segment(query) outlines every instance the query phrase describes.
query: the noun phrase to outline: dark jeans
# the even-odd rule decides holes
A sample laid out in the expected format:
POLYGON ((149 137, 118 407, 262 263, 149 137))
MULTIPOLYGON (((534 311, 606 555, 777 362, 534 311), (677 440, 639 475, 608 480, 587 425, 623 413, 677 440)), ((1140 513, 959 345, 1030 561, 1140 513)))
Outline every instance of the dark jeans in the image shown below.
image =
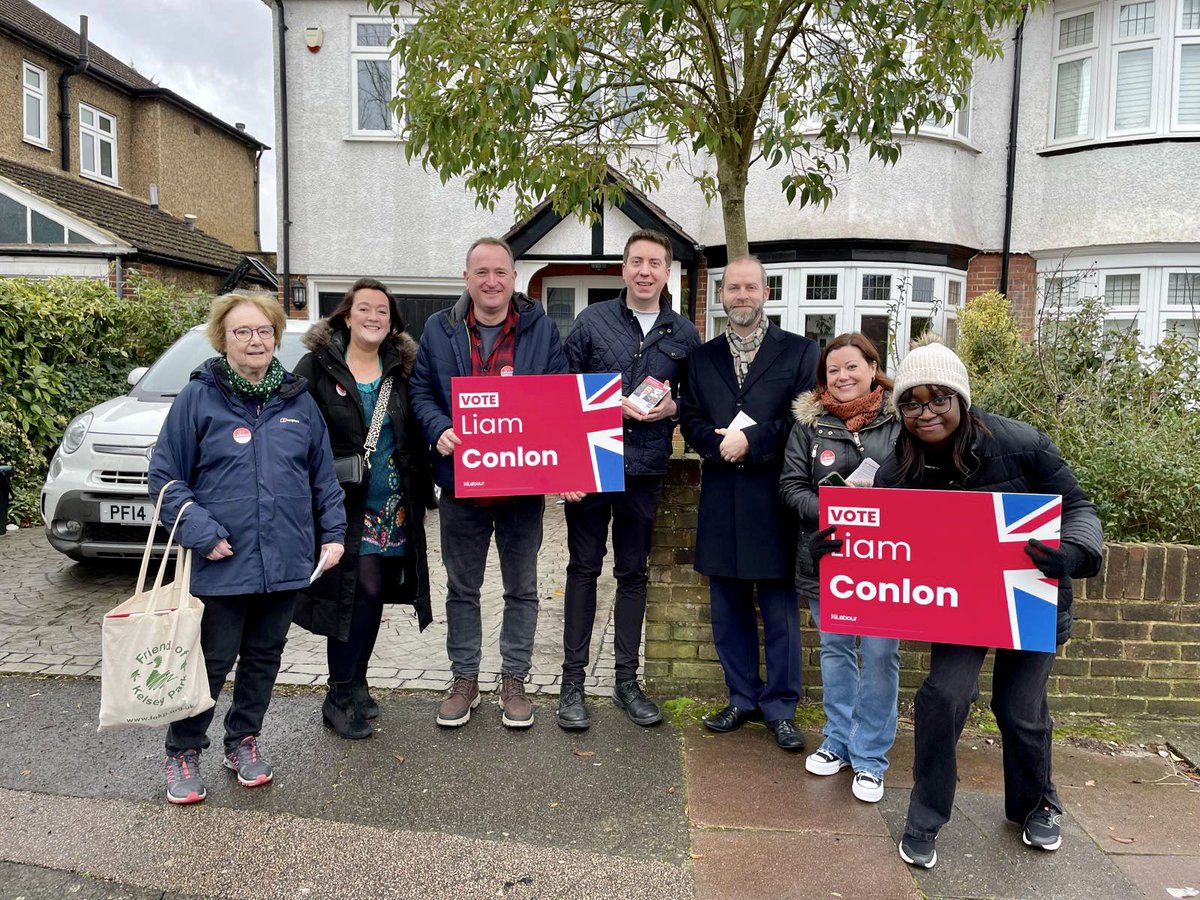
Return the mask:
POLYGON ((357 676, 364 677, 379 633, 383 611, 382 588, 382 558, 377 554, 359 555, 355 595, 350 628, 346 642, 330 636, 327 643, 327 653, 330 681, 335 683, 348 682, 357 676))
MULTIPOLYGON (((236 659, 238 667, 234 683, 232 704, 225 717, 224 751, 232 751, 245 736, 259 734, 281 661, 295 603, 294 591, 201 598, 204 608, 201 631, 201 642, 212 698, 216 700, 236 659)), ((191 749, 202 750, 211 745, 207 733, 216 710, 210 709, 203 713, 172 723, 167 729, 166 748, 170 755, 191 749)))
POLYGON ((801 692, 801 664, 799 602, 792 580, 747 580, 710 575, 710 594, 713 640, 724 671, 731 704, 743 710, 760 709, 767 720, 793 719, 801 692), (767 678, 765 684, 760 676, 758 618, 753 597, 756 584, 759 608, 763 623, 763 641, 767 678))
POLYGON ((564 603, 564 682, 582 683, 589 660, 589 652, 596 611, 597 581, 605 555, 610 519, 612 523, 613 574, 617 582, 614 615, 615 674, 618 681, 636 679, 639 667, 639 651, 646 606, 647 566, 653 526, 662 492, 664 476, 625 476, 625 491, 590 494, 578 502, 565 504, 569 554, 564 603))
POLYGON ((530 669, 538 613, 537 558, 543 535, 544 496, 514 497, 491 505, 477 505, 443 495, 439 505, 442 556, 447 575, 447 648, 453 674, 476 677, 480 669, 482 633, 480 597, 491 538, 495 534, 504 592, 504 610, 499 643, 503 673, 525 677, 530 669))
MULTIPOLYGON (((950 818, 957 781, 956 746, 971 704, 978 694, 978 676, 988 649, 979 647, 933 643, 929 675, 916 693, 914 780, 905 832, 918 839, 932 839, 950 818)), ((1002 738, 1006 818, 1019 824, 1044 801, 1061 811, 1062 807, 1051 778, 1052 724, 1045 687, 1055 658, 1054 654, 1000 649, 995 651, 991 704, 1002 738)))

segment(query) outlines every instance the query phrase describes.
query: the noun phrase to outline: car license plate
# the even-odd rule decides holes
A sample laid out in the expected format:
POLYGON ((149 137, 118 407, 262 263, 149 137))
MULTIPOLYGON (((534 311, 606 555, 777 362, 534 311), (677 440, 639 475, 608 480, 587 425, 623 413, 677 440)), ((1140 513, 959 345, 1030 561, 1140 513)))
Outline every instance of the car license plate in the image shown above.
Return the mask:
POLYGON ((153 505, 147 502, 124 502, 100 501, 100 522, 105 523, 112 523, 134 525, 149 525, 153 518, 153 505))

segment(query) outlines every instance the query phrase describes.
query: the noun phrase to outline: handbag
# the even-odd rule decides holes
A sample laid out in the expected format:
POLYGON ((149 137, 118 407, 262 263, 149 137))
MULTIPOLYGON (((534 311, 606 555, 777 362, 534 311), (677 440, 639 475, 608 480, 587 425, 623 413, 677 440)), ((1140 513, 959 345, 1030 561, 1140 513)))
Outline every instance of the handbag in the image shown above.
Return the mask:
POLYGON ((159 493, 134 595, 107 613, 102 620, 102 657, 99 731, 126 726, 160 726, 210 710, 213 704, 201 642, 202 602, 190 594, 192 550, 177 546, 175 580, 164 585, 164 576, 177 527, 191 501, 184 502, 170 532, 153 586, 146 591, 145 582, 165 491, 172 481, 159 493))
POLYGON ((377 446, 392 388, 392 377, 387 377, 382 383, 364 445, 364 452, 334 457, 334 468, 337 481, 344 486, 356 486, 362 483, 365 475, 371 468, 370 458, 377 446))

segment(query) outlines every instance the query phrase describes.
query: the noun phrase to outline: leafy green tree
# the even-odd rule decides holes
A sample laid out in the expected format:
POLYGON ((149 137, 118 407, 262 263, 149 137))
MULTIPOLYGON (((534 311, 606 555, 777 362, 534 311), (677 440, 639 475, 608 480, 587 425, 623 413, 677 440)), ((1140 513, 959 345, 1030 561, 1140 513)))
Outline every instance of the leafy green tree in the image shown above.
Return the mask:
POLYGON ((902 136, 929 121, 945 121, 963 101, 975 59, 998 56, 1002 46, 995 32, 1021 15, 1025 0, 543 0, 369 0, 375 10, 393 17, 415 14, 416 27, 396 30, 392 44, 403 71, 394 107, 407 126, 406 154, 438 172, 444 181, 462 175, 482 206, 492 209, 504 190, 514 192, 518 216, 549 196, 560 214, 590 215, 601 201, 620 201, 621 186, 605 179, 607 163, 623 171, 638 189, 653 191, 669 168, 680 168, 692 177, 709 203, 720 197, 729 254, 746 252, 745 192, 754 165, 776 170, 787 202, 828 205, 836 191, 835 175, 849 165, 855 147, 888 164, 900 158, 902 136))

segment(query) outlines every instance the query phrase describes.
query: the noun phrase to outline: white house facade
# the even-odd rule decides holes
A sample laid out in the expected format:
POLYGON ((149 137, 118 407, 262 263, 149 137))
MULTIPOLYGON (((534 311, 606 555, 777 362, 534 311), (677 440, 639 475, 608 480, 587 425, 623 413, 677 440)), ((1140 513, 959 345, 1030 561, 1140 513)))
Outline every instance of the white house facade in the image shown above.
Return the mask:
MULTIPOLYGON (((1058 0, 1005 34, 1005 57, 977 65, 969 105, 949 124, 906 139, 899 164, 888 167, 856 154, 827 210, 788 206, 773 171, 753 169, 746 198, 750 248, 765 262, 771 288, 767 312, 785 328, 819 338, 858 328, 901 353, 905 335, 927 325, 954 335, 954 307, 983 291, 1002 286, 1028 322, 1040 297, 1106 296, 1113 323, 1137 323, 1148 341, 1171 329, 1197 335, 1194 307, 1200 300, 1200 0, 1058 0)), ((462 185, 405 162, 402 131, 385 107, 396 74, 385 50, 391 23, 373 16, 361 0, 288 0, 274 4, 281 234, 280 267, 305 315, 315 318, 359 276, 379 277, 404 298, 414 323, 459 294, 465 249, 479 235, 507 235, 515 250, 520 288, 539 298, 564 331, 584 305, 620 290, 619 261, 625 237, 637 227, 657 227, 669 234, 675 251, 670 295, 708 336, 723 327, 716 295, 726 255, 720 208, 708 205, 689 177, 672 172, 650 197, 632 190, 621 208, 607 208, 596 225, 561 219, 545 208, 518 222, 510 201, 482 211, 462 185)))

